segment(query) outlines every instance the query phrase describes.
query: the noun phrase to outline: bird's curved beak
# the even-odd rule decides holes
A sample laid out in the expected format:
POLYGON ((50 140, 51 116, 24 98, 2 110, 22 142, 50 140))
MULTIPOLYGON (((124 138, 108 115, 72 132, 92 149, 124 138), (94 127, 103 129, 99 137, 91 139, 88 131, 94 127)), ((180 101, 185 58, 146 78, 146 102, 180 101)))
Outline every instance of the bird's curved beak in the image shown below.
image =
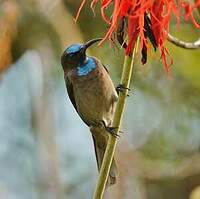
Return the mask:
POLYGON ((98 39, 93 39, 89 41, 84 44, 84 48, 85 50, 92 45, 97 42, 102 40, 102 38, 96 38, 98 39))

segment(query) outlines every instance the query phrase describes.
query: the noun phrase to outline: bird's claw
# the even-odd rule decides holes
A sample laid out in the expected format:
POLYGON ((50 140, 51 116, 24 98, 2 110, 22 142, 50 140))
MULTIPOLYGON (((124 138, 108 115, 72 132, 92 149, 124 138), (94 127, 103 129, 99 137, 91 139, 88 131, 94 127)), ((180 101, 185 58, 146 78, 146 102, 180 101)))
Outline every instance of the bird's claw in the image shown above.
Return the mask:
MULTIPOLYGON (((113 136, 113 137, 118 138, 121 136, 117 134, 118 127, 112 127, 106 126, 106 124, 102 119, 102 122, 106 131, 113 136)), ((121 131, 119 131, 119 133, 124 133, 121 131)))
MULTIPOLYGON (((119 84, 116 88, 117 93, 119 94, 120 92, 124 92, 126 90, 130 91, 130 88, 125 87, 123 84, 119 84)), ((128 94, 127 96, 129 96, 128 94)))
POLYGON ((116 127, 105 127, 106 131, 113 136, 113 137, 118 138, 121 136, 116 133, 116 132, 118 128, 116 127))

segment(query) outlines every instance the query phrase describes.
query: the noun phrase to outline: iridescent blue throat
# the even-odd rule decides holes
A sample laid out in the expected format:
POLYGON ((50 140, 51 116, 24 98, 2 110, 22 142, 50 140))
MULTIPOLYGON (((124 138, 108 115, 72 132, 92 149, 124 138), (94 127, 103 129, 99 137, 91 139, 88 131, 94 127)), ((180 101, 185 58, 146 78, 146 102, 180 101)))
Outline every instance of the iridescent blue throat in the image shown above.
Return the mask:
POLYGON ((86 60, 83 65, 78 66, 77 69, 77 75, 80 76, 84 76, 86 75, 96 68, 96 64, 94 59, 90 57, 87 57, 86 60))

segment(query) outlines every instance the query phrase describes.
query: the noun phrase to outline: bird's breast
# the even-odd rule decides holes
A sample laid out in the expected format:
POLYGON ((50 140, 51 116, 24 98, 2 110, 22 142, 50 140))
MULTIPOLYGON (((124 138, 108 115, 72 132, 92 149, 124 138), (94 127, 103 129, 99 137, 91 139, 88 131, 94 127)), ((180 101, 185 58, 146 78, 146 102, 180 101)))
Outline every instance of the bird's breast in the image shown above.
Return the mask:
POLYGON ((89 121, 89 122, 93 120, 101 120, 106 117, 111 119, 111 115, 113 115, 114 96, 115 97, 116 97, 116 93, 115 88, 107 72, 103 67, 104 66, 100 66, 96 65, 98 66, 88 74, 83 76, 79 76, 74 74, 71 80, 73 85, 74 95, 76 102, 77 107, 79 112, 85 120, 89 121))
POLYGON ((87 57, 85 62, 79 66, 77 68, 77 76, 82 77, 80 76, 85 76, 87 75, 97 67, 96 64, 95 60, 91 57, 87 57))

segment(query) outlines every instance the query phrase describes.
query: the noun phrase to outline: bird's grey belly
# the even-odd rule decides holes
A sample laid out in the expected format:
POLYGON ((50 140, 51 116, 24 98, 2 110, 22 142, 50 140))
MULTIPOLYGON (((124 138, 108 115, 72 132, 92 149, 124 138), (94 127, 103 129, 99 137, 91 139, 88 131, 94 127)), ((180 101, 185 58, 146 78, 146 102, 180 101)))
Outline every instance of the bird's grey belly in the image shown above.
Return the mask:
POLYGON ((108 87, 105 82, 100 79, 94 79, 87 81, 83 81, 76 83, 76 85, 74 89, 76 90, 75 94, 75 98, 78 111, 82 118, 85 122, 91 125, 94 123, 98 123, 104 120, 107 126, 110 124, 113 117, 113 115, 114 103, 112 99, 114 94, 113 85, 110 86, 112 87, 108 87))

